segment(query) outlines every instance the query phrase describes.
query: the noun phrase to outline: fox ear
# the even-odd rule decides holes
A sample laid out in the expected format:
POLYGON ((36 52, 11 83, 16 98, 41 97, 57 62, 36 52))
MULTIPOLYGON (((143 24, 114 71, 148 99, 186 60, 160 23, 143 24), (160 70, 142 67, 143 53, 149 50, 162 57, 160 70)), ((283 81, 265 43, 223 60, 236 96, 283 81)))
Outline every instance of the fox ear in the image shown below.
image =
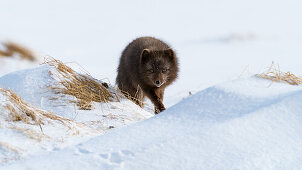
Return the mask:
POLYGON ((174 61, 174 55, 175 55, 173 50, 170 48, 166 50, 165 51, 165 56, 169 58, 168 59, 172 61, 173 59, 174 61))
POLYGON ((150 55, 150 50, 148 49, 144 49, 141 54, 140 59, 141 59, 141 63, 145 63, 148 59, 150 55))

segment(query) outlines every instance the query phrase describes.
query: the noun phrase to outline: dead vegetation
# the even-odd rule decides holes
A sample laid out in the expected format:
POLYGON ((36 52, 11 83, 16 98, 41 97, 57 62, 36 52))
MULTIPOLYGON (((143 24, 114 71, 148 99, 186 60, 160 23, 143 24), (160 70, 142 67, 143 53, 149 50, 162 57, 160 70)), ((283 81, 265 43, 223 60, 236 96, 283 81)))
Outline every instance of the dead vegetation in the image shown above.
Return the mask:
POLYGON ((36 61, 37 59, 33 51, 32 51, 26 47, 23 46, 12 42, 6 42, 2 44, 4 48, 5 49, 0 49, 0 57, 12 57, 16 55, 20 56, 20 58, 25 59, 31 61, 36 61))
POLYGON ((298 85, 302 84, 302 78, 298 77, 290 72, 282 72, 280 71, 280 67, 275 65, 273 62, 272 64, 266 71, 261 74, 256 74, 257 77, 270 80, 274 82, 283 82, 287 83, 291 85, 298 85))
POLYGON ((42 131, 42 129, 41 125, 43 125, 44 124, 43 119, 44 121, 48 120, 42 118, 47 118, 52 120, 59 121, 70 129, 73 127, 69 124, 73 121, 59 116, 51 112, 46 112, 29 105, 22 100, 17 94, 10 90, 2 89, 0 87, 0 92, 7 97, 8 97, 8 101, 3 107, 7 110, 8 110, 10 114, 11 120, 16 122, 21 121, 27 124, 34 125, 39 125, 42 131))
POLYGON ((1 92, 6 95, 9 99, 10 103, 8 103, 3 107, 10 111, 11 116, 13 121, 22 121, 28 124, 40 124, 42 123, 40 119, 41 118, 38 118, 35 112, 36 110, 25 103, 24 104, 23 100, 12 91, 10 90, 0 89, 1 92))
POLYGON ((7 162, 11 160, 18 160, 23 151, 24 150, 18 147, 12 146, 11 144, 3 142, 0 141, 0 149, 9 152, 9 155, 11 155, 10 159, 7 155, 5 156, 3 157, 5 158, 0 159, 0 164, 3 163, 7 162))
MULTIPOLYGON (((65 64, 58 60, 52 58, 47 60, 45 63, 55 68, 57 72, 56 75, 59 79, 59 83, 63 86, 51 86, 50 88, 55 91, 56 94, 66 95, 70 95, 76 98, 75 102, 80 109, 84 110, 88 110, 92 109, 92 102, 107 102, 111 100, 115 100, 118 101, 121 96, 119 92, 111 87, 106 83, 101 82, 95 79, 87 73, 85 74, 78 74, 71 68, 65 64)), ((52 75, 53 73, 49 73, 52 75)))
POLYGON ((17 148, 12 146, 7 143, 3 142, 0 141, 0 146, 5 149, 8 150, 12 151, 19 154, 21 152, 19 151, 23 149, 17 148))

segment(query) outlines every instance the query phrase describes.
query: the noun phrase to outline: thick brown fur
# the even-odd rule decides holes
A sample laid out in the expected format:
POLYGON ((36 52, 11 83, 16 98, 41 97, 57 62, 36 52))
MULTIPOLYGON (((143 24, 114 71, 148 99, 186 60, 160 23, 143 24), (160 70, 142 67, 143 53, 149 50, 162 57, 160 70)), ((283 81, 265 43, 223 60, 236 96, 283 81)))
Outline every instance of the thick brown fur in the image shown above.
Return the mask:
POLYGON ((146 96, 151 100, 155 107, 155 112, 156 114, 166 109, 163 104, 164 91, 167 86, 174 82, 178 75, 178 61, 175 52, 171 48, 171 47, 162 41, 152 37, 141 37, 132 41, 124 50, 122 54, 118 68, 118 74, 116 80, 118 86, 122 92, 131 97, 135 103, 142 107, 143 105, 143 101, 146 96))

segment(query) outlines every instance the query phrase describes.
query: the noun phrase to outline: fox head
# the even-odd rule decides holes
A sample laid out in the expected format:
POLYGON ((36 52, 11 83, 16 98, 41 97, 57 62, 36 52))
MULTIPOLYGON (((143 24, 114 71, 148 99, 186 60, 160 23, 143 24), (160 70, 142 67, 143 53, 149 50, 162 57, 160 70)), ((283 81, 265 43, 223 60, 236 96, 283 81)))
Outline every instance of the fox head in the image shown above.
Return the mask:
POLYGON ((144 77, 143 78, 143 79, 147 85, 151 86, 156 87, 158 88, 162 86, 166 85, 171 81, 169 80, 175 79, 174 75, 177 70, 177 63, 175 54, 173 50, 171 49, 156 51, 148 49, 144 49, 141 54, 140 59, 140 71, 144 77))

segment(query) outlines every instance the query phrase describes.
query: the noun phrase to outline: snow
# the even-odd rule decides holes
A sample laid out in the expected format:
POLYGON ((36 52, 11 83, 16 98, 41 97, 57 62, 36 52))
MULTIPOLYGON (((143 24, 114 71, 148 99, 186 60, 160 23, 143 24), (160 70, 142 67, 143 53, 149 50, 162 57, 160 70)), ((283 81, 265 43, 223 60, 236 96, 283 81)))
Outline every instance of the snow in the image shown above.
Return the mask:
POLYGON ((301 86, 293 86, 283 83, 275 83, 252 76, 264 71, 273 61, 280 65, 281 71, 290 71, 298 75, 302 72, 301 62, 302 26, 301 0, 256 0, 250 1, 228 0, 150 1, 139 0, 121 1, 92 1, 56 0, 40 1, 32 0, 22 1, 12 0, 0 2, 1 29, 0 41, 12 40, 25 45, 37 51, 42 57, 51 56, 66 62, 78 63, 94 77, 114 84, 119 57, 123 49, 132 40, 140 36, 154 36, 164 40, 176 50, 180 65, 180 72, 178 80, 166 89, 164 103, 168 110, 154 117, 149 108, 144 110, 127 100, 105 104, 93 103, 94 109, 89 111, 80 110, 73 104, 65 103, 65 98, 51 102, 48 97, 57 97, 45 86, 57 84, 59 79, 50 75, 54 70, 50 67, 44 66, 38 67, 38 63, 33 63, 15 58, 0 58, 0 89, 5 88, 12 89, 28 104, 43 112, 53 111, 57 116, 70 119, 75 122, 72 127, 80 132, 72 137, 64 125, 39 115, 44 122, 52 122, 41 126, 50 139, 43 138, 40 142, 32 139, 25 133, 8 128, 14 125, 20 128, 25 128, 38 136, 43 136, 38 126, 12 121, 3 105, 7 104, 8 98, 0 92, 0 113, 6 113, 0 115, 0 169, 177 169, 302 169, 301 164, 301 86))
MULTIPOLYGON (((85 121, 102 120, 104 116, 117 116, 116 120, 123 121, 131 121, 131 114, 135 121, 142 120, 146 118, 151 116, 151 114, 136 106, 136 105, 129 101, 122 100, 122 102, 113 102, 102 104, 98 103, 94 103, 95 111, 87 111, 78 109, 76 105, 70 102, 74 97, 68 96, 62 96, 55 93, 55 91, 51 90, 51 87, 60 87, 60 79, 53 66, 44 65, 43 66, 36 68, 13 72, 2 77, 0 77, 0 87, 12 90, 18 94, 25 102, 29 103, 38 108, 45 110, 50 111, 67 118, 77 121, 85 121), (56 98, 56 100, 52 99, 56 98)), ((115 126, 115 123, 109 126, 115 126)), ((114 119, 109 122, 113 123, 114 119)))
POLYGON ((0 76, 2 76, 6 74, 17 70, 30 68, 35 67, 39 64, 37 63, 26 60, 22 60, 14 58, 1 58, 0 56, 0 65, 1 63, 0 72, 0 76))
POLYGON ((0 134, 1 138, 0 145, 0 165, 7 162, 21 159, 22 157, 26 157, 30 155, 39 153, 44 150, 46 151, 78 143, 84 140, 79 137, 83 136, 90 137, 102 133, 90 128, 75 122, 56 115, 53 113, 48 113, 42 110, 36 109, 29 105, 24 104, 16 98, 14 98, 12 93, 4 89, 0 88, 0 108, 1 112, 0 119, 0 134), (16 120, 16 115, 20 115, 21 120, 16 120), (34 115, 35 120, 29 115, 34 115), (35 122, 40 122, 41 127, 35 122))
POLYGON ((39 169, 43 168, 50 169, 112 169, 116 168, 127 169, 285 169, 300 169, 302 158, 302 128, 301 124, 302 118, 302 105, 302 88, 298 86, 291 86, 286 84, 274 83, 273 88, 267 87, 272 82, 254 77, 250 77, 214 86, 199 92, 182 101, 161 114, 147 120, 118 129, 104 135, 95 137, 85 142, 56 151, 36 156, 4 166, 5 169, 39 169), (240 86, 247 91, 233 90, 235 86, 240 86), (258 95, 264 91, 267 95, 258 95), (251 85, 247 82, 258 82, 251 85), (283 90, 285 85, 288 90, 283 90))
POLYGON ((0 109, 1 113, 0 120, 0 134, 1 138, 0 143, 0 165, 12 161, 28 157, 38 153, 48 152, 71 145, 74 145, 93 136, 100 135, 113 128, 117 128, 149 118, 152 114, 142 109, 130 101, 122 98, 120 102, 114 101, 107 103, 98 103, 94 102, 92 110, 80 110, 77 105, 71 102, 74 98, 71 96, 62 96, 51 89, 50 87, 60 87, 58 75, 54 66, 45 65, 30 69, 13 72, 6 75, 0 78, 0 109), (19 104, 19 99, 10 97, 9 93, 6 89, 12 90, 26 103, 24 108, 28 108, 36 115, 38 123, 41 120, 40 127, 32 117, 28 116, 29 111, 25 111, 19 104), (17 111, 17 114, 23 115, 28 122, 22 120, 16 121, 13 115, 16 113, 9 108, 17 111))

